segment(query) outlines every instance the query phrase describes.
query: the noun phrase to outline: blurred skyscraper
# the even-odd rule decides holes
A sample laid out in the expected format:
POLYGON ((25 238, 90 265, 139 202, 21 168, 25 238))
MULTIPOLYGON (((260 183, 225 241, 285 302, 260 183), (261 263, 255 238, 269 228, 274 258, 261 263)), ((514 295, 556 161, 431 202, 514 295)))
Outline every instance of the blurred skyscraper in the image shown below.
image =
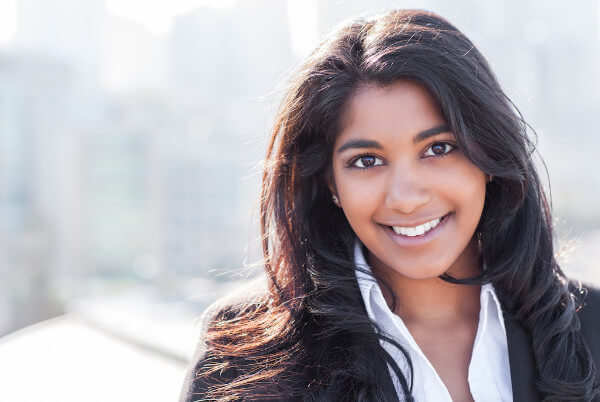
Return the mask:
POLYGON ((74 204, 64 186, 67 175, 68 162, 64 150, 69 148, 72 132, 70 127, 68 110, 71 103, 71 72, 64 63, 30 54, 6 53, 0 57, 0 229, 1 242, 0 253, 0 334, 42 319, 59 312, 57 295, 53 292, 54 282, 64 273, 59 263, 68 258, 66 247, 70 246, 69 222, 61 220, 61 213, 74 204))
POLYGON ((144 264, 158 259, 159 209, 158 205, 159 193, 160 162, 157 147, 159 135, 164 135, 165 114, 162 103, 152 99, 132 96, 111 101, 106 123, 81 136, 83 184, 82 190, 85 195, 85 214, 88 230, 86 234, 87 251, 93 268, 92 275, 96 277, 142 280, 149 279, 157 273, 157 263, 144 264))
POLYGON ((240 2, 233 10, 226 12, 204 8, 176 20, 169 41, 169 99, 173 120, 171 134, 164 139, 165 165, 164 169, 166 186, 163 192, 164 257, 166 266, 173 270, 190 275, 202 275, 212 268, 240 268, 244 257, 244 249, 250 239, 251 226, 249 210, 258 198, 258 176, 245 177, 252 173, 254 164, 262 157, 263 147, 259 140, 265 137, 268 127, 267 111, 272 105, 273 99, 264 96, 272 91, 275 83, 282 80, 292 61, 285 2, 274 0, 263 0, 251 2, 240 2))
POLYGON ((99 83, 99 75, 102 64, 101 59, 102 40, 105 33, 106 15, 104 0, 18 0, 18 29, 14 46, 17 48, 49 55, 66 63, 73 68, 73 79, 77 81, 77 86, 86 92, 88 96, 100 90, 99 83))

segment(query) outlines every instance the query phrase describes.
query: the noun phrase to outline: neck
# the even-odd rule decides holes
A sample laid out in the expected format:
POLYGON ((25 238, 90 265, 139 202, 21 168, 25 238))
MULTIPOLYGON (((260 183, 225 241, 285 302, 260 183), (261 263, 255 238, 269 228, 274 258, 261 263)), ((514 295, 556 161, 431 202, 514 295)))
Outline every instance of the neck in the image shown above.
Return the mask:
MULTIPOLYGON (((389 284, 396 297, 396 304, 394 313, 400 316, 405 322, 422 323, 435 323, 468 321, 478 317, 480 308, 480 295, 481 287, 477 285, 462 285, 449 283, 437 277, 425 279, 412 279, 387 269, 378 270, 373 266, 374 271, 379 279, 381 290, 388 305, 392 310, 392 298, 386 287, 382 285, 381 279, 389 284)), ((447 272, 451 276, 455 278, 467 278, 477 275, 480 271, 480 258, 478 248, 471 244, 447 272)))

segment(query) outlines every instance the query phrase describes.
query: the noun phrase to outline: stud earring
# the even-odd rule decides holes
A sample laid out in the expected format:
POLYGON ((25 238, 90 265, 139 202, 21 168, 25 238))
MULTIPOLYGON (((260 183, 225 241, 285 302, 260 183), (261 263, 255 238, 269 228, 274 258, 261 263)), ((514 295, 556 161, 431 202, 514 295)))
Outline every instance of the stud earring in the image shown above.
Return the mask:
POLYGON ((493 176, 491 175, 487 175, 487 181, 488 183, 492 181, 493 180, 493 176))
POLYGON ((339 200, 337 196, 336 195, 332 195, 332 199, 335 204, 339 206, 339 200))

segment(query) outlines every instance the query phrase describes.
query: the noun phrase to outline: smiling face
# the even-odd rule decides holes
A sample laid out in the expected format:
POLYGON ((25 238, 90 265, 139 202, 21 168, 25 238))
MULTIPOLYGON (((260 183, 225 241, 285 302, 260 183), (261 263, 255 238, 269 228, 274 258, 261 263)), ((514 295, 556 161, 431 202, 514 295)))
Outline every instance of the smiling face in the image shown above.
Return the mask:
POLYGON ((347 104, 344 117, 345 125, 335 140, 332 158, 333 181, 329 188, 339 199, 339 204, 358 238, 369 250, 368 260, 373 270, 389 275, 417 279, 434 278, 444 273, 457 277, 473 276, 478 252, 473 236, 483 210, 485 195, 486 175, 463 155, 448 127, 436 101, 424 86, 410 80, 401 80, 389 86, 383 87, 369 85, 359 88, 347 104))

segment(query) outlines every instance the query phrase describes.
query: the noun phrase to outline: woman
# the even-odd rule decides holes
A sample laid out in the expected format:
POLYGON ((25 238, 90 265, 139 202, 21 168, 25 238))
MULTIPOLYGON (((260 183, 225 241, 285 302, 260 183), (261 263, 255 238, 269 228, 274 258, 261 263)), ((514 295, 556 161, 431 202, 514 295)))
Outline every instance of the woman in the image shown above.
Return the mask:
POLYGON ((549 206, 531 156, 535 149, 526 134, 527 125, 499 85, 484 57, 462 33, 440 16, 421 10, 396 10, 373 20, 357 20, 339 29, 319 45, 295 75, 278 112, 268 148, 261 199, 261 222, 266 283, 256 281, 240 292, 215 303, 205 312, 202 339, 182 391, 181 400, 429 401, 584 400, 599 398, 600 328, 600 290, 569 281, 554 258, 552 221, 549 206))

